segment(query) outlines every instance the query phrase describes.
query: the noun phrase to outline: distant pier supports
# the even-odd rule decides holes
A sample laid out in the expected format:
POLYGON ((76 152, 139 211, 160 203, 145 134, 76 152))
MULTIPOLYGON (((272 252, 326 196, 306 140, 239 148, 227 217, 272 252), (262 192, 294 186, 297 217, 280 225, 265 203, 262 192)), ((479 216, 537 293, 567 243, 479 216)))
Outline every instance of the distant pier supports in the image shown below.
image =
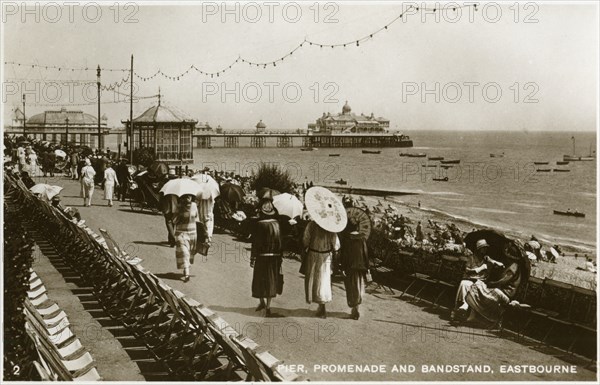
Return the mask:
POLYGON ((255 148, 261 148, 266 147, 266 137, 262 136, 255 136, 251 137, 250 147, 255 148))
POLYGON ((200 148, 211 148, 211 137, 209 136, 200 136, 198 137, 197 138, 197 147, 200 148))
POLYGON ((277 147, 285 148, 292 147, 293 147, 293 142, 292 137, 286 137, 278 137, 277 140, 277 147))
POLYGON ((237 136, 228 136, 224 137, 224 147, 227 148, 235 148, 239 147, 239 137, 237 136))

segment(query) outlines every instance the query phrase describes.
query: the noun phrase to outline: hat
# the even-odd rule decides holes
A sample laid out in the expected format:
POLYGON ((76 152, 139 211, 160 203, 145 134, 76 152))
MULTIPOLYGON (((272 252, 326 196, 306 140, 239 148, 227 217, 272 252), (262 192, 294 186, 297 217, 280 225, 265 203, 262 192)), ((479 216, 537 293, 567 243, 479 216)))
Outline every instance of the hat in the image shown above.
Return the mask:
POLYGON ((277 214, 277 212, 273 204, 270 200, 264 200, 260 207, 260 211, 263 215, 268 216, 273 216, 277 214))
POLYGON ((485 247, 489 247, 489 245, 485 239, 481 239, 477 241, 476 245, 476 249, 479 250, 481 248, 485 247))
POLYGON ((210 168, 208 167, 204 167, 202 171, 205 172, 210 171, 210 168))
POLYGON ((50 200, 55 201, 61 201, 61 199, 59 195, 56 195, 50 200))

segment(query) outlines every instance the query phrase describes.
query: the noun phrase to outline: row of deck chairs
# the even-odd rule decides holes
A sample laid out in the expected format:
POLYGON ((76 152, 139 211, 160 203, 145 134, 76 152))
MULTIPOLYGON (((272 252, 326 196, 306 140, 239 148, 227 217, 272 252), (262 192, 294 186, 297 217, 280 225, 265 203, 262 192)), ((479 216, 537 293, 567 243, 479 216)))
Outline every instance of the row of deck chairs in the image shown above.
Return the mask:
MULTIPOLYGON (((596 360, 597 356, 596 338, 597 332, 597 291, 576 286, 548 278, 542 279, 530 276, 519 302, 507 307, 499 332, 510 330, 520 338, 527 337, 544 345, 556 347, 568 353, 573 353, 596 360)), ((441 255, 436 258, 427 258, 401 251, 383 255, 378 255, 371 270, 376 281, 376 285, 394 294, 394 289, 400 290, 399 298, 405 298, 412 302, 425 301, 436 307, 452 308, 458 285, 464 272, 465 260, 461 257, 446 255, 441 255), (391 263, 392 258, 396 263, 391 263)))
POLYGON ((33 220, 35 229, 53 245, 66 264, 70 266, 81 275, 82 281, 90 285, 96 299, 110 317, 120 322, 139 340, 143 342, 151 354, 168 372, 173 380, 219 380, 292 381, 297 379, 296 374, 279 369, 280 362, 269 353, 260 349, 253 341, 240 335, 220 317, 199 303, 168 286, 153 274, 142 267, 139 260, 131 258, 104 231, 105 239, 96 234, 83 224, 71 221, 55 208, 37 199, 15 181, 19 194, 15 194, 18 202, 27 216, 33 220))
POLYGON ((70 322, 65 312, 55 303, 48 298, 47 291, 41 280, 33 271, 30 277, 28 296, 25 300, 24 312, 26 316, 25 328, 29 336, 33 340, 38 353, 39 360, 33 363, 40 378, 45 381, 100 381, 101 379, 94 360, 90 354, 82 345, 79 339, 75 336, 70 328, 70 322))
POLYGON ((518 306, 509 308, 505 316, 506 326, 513 330, 520 336, 527 336, 548 345, 556 346, 570 353, 576 353, 596 360, 597 354, 596 338, 597 330, 597 295, 596 291, 576 286, 548 278, 542 279, 531 276, 527 282, 523 298, 518 306))

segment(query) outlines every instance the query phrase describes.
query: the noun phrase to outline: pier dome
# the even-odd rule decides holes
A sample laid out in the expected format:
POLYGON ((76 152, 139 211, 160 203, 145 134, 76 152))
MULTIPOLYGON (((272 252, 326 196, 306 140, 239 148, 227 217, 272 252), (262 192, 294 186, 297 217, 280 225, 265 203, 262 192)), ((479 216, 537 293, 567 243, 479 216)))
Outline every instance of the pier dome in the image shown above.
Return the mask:
POLYGON ((266 129, 266 125, 261 119, 256 125, 256 131, 259 132, 264 132, 266 129))
POLYGON ((351 108, 348 103, 348 101, 346 101, 346 102, 342 109, 342 114, 349 114, 351 112, 351 108))

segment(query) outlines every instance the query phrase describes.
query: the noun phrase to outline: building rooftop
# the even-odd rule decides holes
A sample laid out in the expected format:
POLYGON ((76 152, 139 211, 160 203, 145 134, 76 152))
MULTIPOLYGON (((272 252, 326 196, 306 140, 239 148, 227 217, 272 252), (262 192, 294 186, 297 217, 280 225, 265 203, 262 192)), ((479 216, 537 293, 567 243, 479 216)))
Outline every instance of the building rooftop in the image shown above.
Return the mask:
POLYGON ((180 111, 173 107, 169 107, 160 104, 149 108, 139 116, 133 119, 134 123, 150 123, 154 122, 167 123, 179 123, 186 122, 197 123, 198 121, 188 116, 184 113, 180 111))
MULTIPOLYGON (((26 121, 28 125, 65 125, 67 117, 68 119, 69 125, 97 125, 97 117, 79 110, 68 110, 64 107, 59 111, 47 111, 34 115, 26 121)), ((104 121, 100 124, 106 125, 106 121, 104 121)))

